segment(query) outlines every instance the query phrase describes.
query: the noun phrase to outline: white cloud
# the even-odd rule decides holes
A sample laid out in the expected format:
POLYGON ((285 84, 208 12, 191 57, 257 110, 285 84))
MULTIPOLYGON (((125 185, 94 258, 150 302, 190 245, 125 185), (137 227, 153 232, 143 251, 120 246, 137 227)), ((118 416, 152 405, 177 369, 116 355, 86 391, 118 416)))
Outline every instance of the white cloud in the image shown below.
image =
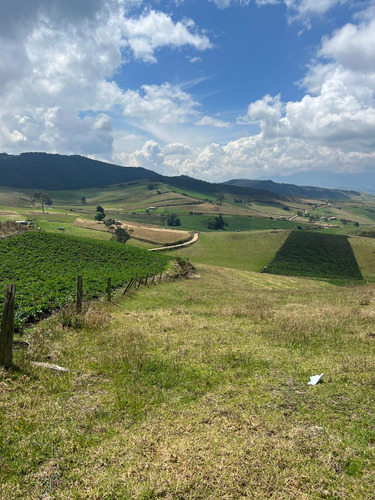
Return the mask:
POLYGON ((357 26, 352 24, 348 24, 335 32, 332 37, 324 37, 321 49, 319 53, 320 56, 328 59, 332 59, 349 69, 366 73, 371 73, 375 72, 375 18, 368 23, 357 26))
POLYGON ((155 171, 162 174, 165 173, 165 158, 162 153, 160 146, 157 142, 151 140, 146 142, 143 146, 141 150, 138 150, 130 154, 122 154, 118 155, 118 160, 124 165, 141 167, 155 171))
POLYGON ((185 144, 181 143, 173 143, 166 145, 163 149, 163 154, 166 156, 174 156, 185 157, 192 154, 192 148, 189 146, 185 144))
POLYGON ((310 91, 299 101, 282 103, 280 95, 273 97, 268 95, 249 105, 247 115, 238 119, 240 123, 257 123, 265 139, 276 138, 301 139, 308 144, 339 147, 344 151, 372 151, 375 147, 375 66, 373 61, 375 57, 375 20, 357 26, 347 25, 337 31, 329 38, 324 38, 317 56, 328 59, 328 63, 320 62, 312 64, 302 84, 310 91))
POLYGON ((155 51, 159 48, 167 46, 174 47, 180 47, 188 44, 198 50, 205 50, 212 47, 211 43, 206 35, 191 32, 196 28, 194 22, 190 19, 181 22, 173 23, 172 19, 164 13, 151 11, 139 18, 123 19, 124 34, 127 41, 127 45, 132 51, 135 57, 148 62, 156 62, 155 51))
MULTIPOLYGON (((187 46, 199 52, 213 47, 204 31, 199 31, 192 20, 175 22, 170 15, 154 10, 145 11, 140 17, 130 16, 130 5, 141 5, 139 0, 33 0, 13 0, 6 4, 0 20, 0 42, 3 50, 0 62, 0 149, 16 153, 29 150, 84 154, 121 163, 138 165, 171 175, 182 173, 211 180, 238 176, 245 177, 264 176, 310 169, 351 170, 367 168, 375 165, 375 14, 370 8, 353 22, 324 38, 301 83, 306 95, 298 101, 283 102, 281 95, 267 95, 249 104, 247 112, 238 117, 236 125, 217 118, 219 113, 211 116, 185 86, 168 83, 143 85, 140 89, 124 90, 113 79, 131 57, 141 62, 155 62, 162 48, 178 49, 187 46), (240 137, 248 124, 258 126, 257 135, 240 137)), ((311 15, 321 14, 338 4, 338 0, 283 0, 291 14, 306 21, 311 15)), ((247 0, 212 0, 221 8, 249 4, 247 0)), ((201 58, 189 56, 190 62, 198 62, 201 58)), ((258 3, 274 3, 273 0, 258 0, 258 3)))
POLYGON ((152 10, 138 17, 129 18, 128 13, 133 5, 139 6, 141 2, 137 0, 37 0, 31 3, 27 0, 13 0, 3 7, 0 22, 0 41, 3 51, 0 60, 0 149, 20 152, 14 145, 30 150, 58 151, 62 153, 101 154, 108 159, 112 153, 114 131, 109 119, 104 120, 102 113, 114 113, 121 106, 127 116, 132 113, 135 119, 154 117, 155 123, 159 122, 157 112, 163 117, 162 122, 171 123, 175 120, 181 124, 190 116, 197 118, 197 103, 187 94, 178 89, 150 86, 132 94, 121 89, 112 79, 125 63, 124 52, 134 57, 155 61, 158 49, 165 47, 176 49, 185 45, 200 51, 210 48, 211 44, 207 36, 199 33, 192 20, 175 23, 169 15, 152 10), (132 96, 140 107, 137 111, 131 102, 132 96), (28 118, 20 123, 17 116, 28 118))
POLYGON ((217 119, 213 118, 209 116, 204 116, 199 120, 198 121, 194 123, 199 126, 210 126, 220 128, 226 128, 230 126, 230 123, 217 119))
POLYGON ((123 99, 124 114, 135 118, 139 118, 144 121, 161 123, 162 124, 173 124, 184 123, 191 117, 197 116, 199 104, 190 95, 179 88, 168 83, 160 85, 143 85, 141 91, 128 91, 124 94, 123 99))
POLYGON ((236 4, 237 5, 246 6, 250 4, 251 0, 208 0, 216 4, 218 8, 222 9, 227 8, 231 6, 236 4))
POLYGON ((338 5, 350 4, 352 0, 282 0, 289 12, 289 21, 302 21, 306 27, 311 28, 311 19, 314 17, 323 15, 338 5))
MULTIPOLYGON (((317 59, 312 61, 305 77, 301 83, 306 89, 306 95, 299 101, 282 102, 282 95, 266 96, 249 104, 246 114, 238 118, 238 126, 256 123, 260 131, 255 135, 243 137, 221 144, 214 142, 204 147, 192 147, 174 155, 168 154, 168 146, 158 146, 158 171, 184 174, 209 180, 224 180, 232 177, 259 177, 268 178, 274 175, 284 175, 306 170, 341 172, 358 172, 375 169, 375 70, 373 62, 375 58, 374 20, 364 16, 358 25, 347 25, 322 40, 321 46, 317 52, 317 59), (351 51, 353 46, 356 50, 358 57, 351 51)), ((214 125, 214 119, 202 116, 195 123, 214 125)), ((131 160, 138 164, 142 151, 132 156, 131 160)))

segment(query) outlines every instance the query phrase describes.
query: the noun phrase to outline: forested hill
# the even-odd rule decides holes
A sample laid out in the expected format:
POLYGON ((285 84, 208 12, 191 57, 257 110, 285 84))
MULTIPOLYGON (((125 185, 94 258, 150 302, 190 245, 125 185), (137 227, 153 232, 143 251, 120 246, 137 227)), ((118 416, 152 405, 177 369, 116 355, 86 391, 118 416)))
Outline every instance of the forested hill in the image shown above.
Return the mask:
POLYGON ((88 188, 98 188, 111 185, 144 180, 158 181, 180 189, 208 195, 217 195, 221 193, 243 197, 250 197, 255 200, 277 203, 287 198, 340 199, 347 199, 354 195, 361 195, 358 192, 283 184, 270 181, 260 181, 237 179, 220 184, 208 182, 182 175, 173 177, 163 176, 153 171, 138 167, 125 167, 99 161, 76 155, 65 155, 29 152, 16 155, 0 154, 0 186, 51 191, 56 190, 70 190, 88 188))
POLYGON ((360 193, 356 191, 352 191, 337 189, 330 189, 311 186, 299 186, 292 184, 276 183, 271 180, 258 180, 234 179, 224 183, 230 185, 239 187, 266 190, 280 195, 289 196, 295 198, 328 199, 334 200, 337 199, 347 199, 353 196, 360 196, 360 193))
POLYGON ((51 190, 66 190, 104 186, 145 179, 157 180, 160 176, 155 172, 138 167, 123 167, 94 160, 77 155, 69 156, 55 154, 37 153, 24 153, 18 156, 0 154, 0 185, 12 187, 51 190))
POLYGON ((48 191, 59 190, 70 190, 86 188, 93 188, 144 180, 159 181, 182 190, 194 191, 206 195, 217 195, 222 192, 255 198, 255 200, 276 202, 284 197, 280 195, 262 190, 244 187, 211 183, 186 176, 167 177, 150 170, 139 167, 124 167, 90 159, 85 157, 74 155, 70 156, 64 155, 41 153, 24 153, 18 156, 0 154, 0 185, 9 187, 39 189, 48 191))

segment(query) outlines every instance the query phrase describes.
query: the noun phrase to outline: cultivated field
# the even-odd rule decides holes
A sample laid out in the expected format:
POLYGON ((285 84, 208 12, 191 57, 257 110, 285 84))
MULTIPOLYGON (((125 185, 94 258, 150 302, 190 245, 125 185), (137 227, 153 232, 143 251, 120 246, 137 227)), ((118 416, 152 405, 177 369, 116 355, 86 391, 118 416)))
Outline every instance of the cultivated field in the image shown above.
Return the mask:
MULTIPOLYGON (((33 321, 41 315, 75 300, 77 275, 82 275, 84 284, 83 289, 83 298, 92 298, 105 293, 108 277, 110 277, 113 288, 119 287, 136 275, 140 276, 159 274, 165 270, 170 260, 166 255, 149 252, 115 242, 93 241, 86 238, 81 239, 65 235, 58 235, 35 231, 28 232, 0 241, 0 285, 3 290, 8 283, 15 284, 17 289, 16 300, 15 325, 20 328, 26 321, 33 321)), ((2 312, 3 295, 0 295, 0 317, 2 312)))
POLYGON ((362 278, 354 253, 346 236, 333 234, 310 231, 292 231, 289 235, 271 263, 264 270, 264 272, 286 275, 297 276, 305 276, 321 278, 348 279, 361 280, 362 278))

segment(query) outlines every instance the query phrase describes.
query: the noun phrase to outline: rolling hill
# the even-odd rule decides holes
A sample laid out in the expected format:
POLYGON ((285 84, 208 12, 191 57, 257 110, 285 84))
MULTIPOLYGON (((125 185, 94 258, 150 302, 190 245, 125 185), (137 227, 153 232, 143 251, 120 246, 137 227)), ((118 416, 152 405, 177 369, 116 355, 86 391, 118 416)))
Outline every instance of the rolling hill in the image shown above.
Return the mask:
POLYGON ((309 187, 302 187, 290 184, 280 184, 269 181, 258 181, 238 179, 229 181, 225 183, 212 183, 192 178, 184 175, 172 177, 163 176, 153 171, 138 167, 124 167, 99 161, 76 155, 69 156, 56 154, 38 153, 33 152, 16 155, 0 154, 0 185, 8 187, 25 188, 51 191, 101 187, 106 186, 143 180, 162 182, 179 189, 192 191, 207 195, 217 195, 221 193, 237 196, 249 196, 258 201, 271 201, 279 202, 289 198, 338 199, 348 199, 352 196, 359 196, 359 192, 309 187))
POLYGON ((300 186, 292 184, 278 183, 274 182, 271 180, 258 180, 234 179, 224 183, 234 186, 264 190, 282 195, 301 198, 322 199, 338 200, 339 199, 348 199, 354 196, 360 196, 359 191, 351 191, 339 189, 330 189, 312 186, 300 186))

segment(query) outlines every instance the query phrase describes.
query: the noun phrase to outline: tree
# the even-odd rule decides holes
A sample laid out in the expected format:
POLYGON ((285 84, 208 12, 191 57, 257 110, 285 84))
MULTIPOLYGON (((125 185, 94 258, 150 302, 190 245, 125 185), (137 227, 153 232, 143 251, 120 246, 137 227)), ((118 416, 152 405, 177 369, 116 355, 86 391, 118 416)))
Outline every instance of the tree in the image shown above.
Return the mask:
POLYGON ((180 226, 181 224, 179 217, 175 214, 174 215, 173 213, 168 215, 166 220, 168 226, 180 226))
POLYGON ((223 219, 222 214, 219 214, 219 216, 212 216, 207 219, 205 223, 206 228, 216 230, 220 229, 224 229, 224 227, 228 225, 226 221, 223 219))
POLYGON ((101 212, 97 212, 95 216, 95 220, 99 222, 99 223, 105 218, 105 214, 101 212))
POLYGON ((123 243, 125 244, 130 238, 130 234, 128 233, 127 229, 121 227, 117 227, 114 231, 112 235, 112 239, 116 240, 118 242, 123 243))
POLYGON ((108 218, 104 223, 109 229, 110 227, 115 225, 116 224, 116 220, 112 218, 108 218))
POLYGON ((37 202, 41 204, 41 207, 44 214, 44 206, 46 205, 50 206, 53 205, 53 201, 52 200, 48 194, 41 191, 39 192, 34 193, 31 203, 34 204, 37 202))
POLYGON ((81 205, 86 205, 87 203, 86 197, 84 196, 82 196, 81 199, 81 205))
POLYGON ((99 223, 106 217, 103 207, 99 206, 97 206, 96 210, 95 221, 96 219, 99 223))

